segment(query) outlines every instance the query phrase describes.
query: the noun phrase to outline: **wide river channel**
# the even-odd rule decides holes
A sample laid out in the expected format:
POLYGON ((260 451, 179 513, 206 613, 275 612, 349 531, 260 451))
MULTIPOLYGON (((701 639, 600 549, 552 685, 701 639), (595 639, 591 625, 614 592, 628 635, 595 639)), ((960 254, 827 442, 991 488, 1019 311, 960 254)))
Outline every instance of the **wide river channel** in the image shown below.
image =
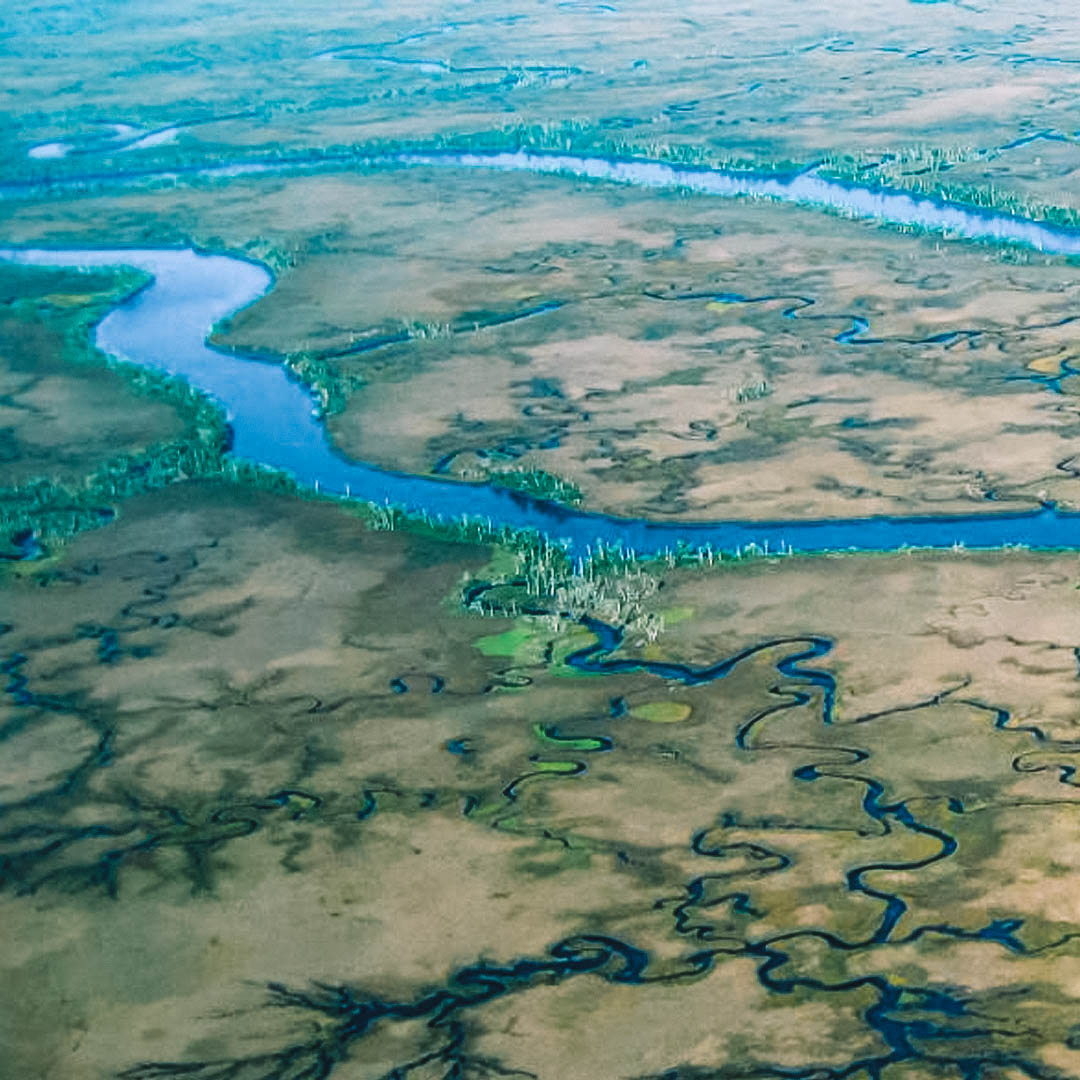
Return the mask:
MULTIPOLYGON (((206 345, 213 326, 268 292, 274 281, 266 268, 238 258, 183 250, 82 250, 0 249, 0 258, 24 264, 93 267, 127 264, 153 275, 152 283, 105 317, 96 328, 97 347, 118 358, 181 377, 222 404, 234 434, 232 452, 238 457, 286 471, 305 486, 445 519, 480 518, 499 526, 536 529, 582 555, 598 541, 650 555, 683 544, 728 552, 755 547, 771 551, 894 550, 905 547, 997 548, 1009 545, 1080 548, 1080 514, 1047 507, 1029 512, 786 521, 656 522, 571 510, 484 485, 393 472, 347 459, 330 446, 312 394, 282 366, 218 351, 206 345)), ((865 189, 804 174, 783 178, 675 167, 668 164, 515 152, 495 154, 409 154, 369 161, 393 167, 451 166, 548 172, 656 187, 679 187, 721 196, 757 196, 828 207, 856 216, 941 230, 955 237, 1017 243, 1060 256, 1080 254, 1080 234, 1032 221, 978 211, 895 192, 865 189)), ((267 171, 262 162, 258 167, 230 166, 204 172, 238 174, 267 171)))

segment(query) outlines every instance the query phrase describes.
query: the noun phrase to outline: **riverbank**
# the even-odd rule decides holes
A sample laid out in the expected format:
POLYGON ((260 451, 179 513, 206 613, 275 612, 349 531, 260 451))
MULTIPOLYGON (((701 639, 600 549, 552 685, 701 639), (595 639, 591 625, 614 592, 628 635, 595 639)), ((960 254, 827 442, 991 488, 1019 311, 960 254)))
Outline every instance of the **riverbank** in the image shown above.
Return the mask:
POLYGON ((327 444, 311 395, 279 366, 220 353, 205 344, 214 325, 267 291, 272 281, 266 270, 236 259, 187 251, 5 251, 7 259, 33 265, 130 265, 152 276, 154 281, 100 321, 94 338, 100 349, 189 384, 218 402, 225 410, 232 434, 232 451, 239 459, 280 470, 312 490, 398 508, 406 515, 421 515, 436 522, 473 518, 490 529, 533 530, 562 545, 581 560, 595 544, 649 557, 683 547, 738 555, 744 550, 783 551, 889 550, 906 547, 1002 547, 1010 544, 1049 548, 1078 544, 1080 516, 1047 508, 1032 512, 817 521, 677 523, 626 520, 559 507, 495 488, 399 474, 344 460, 327 444), (168 341, 161 338, 162 325, 171 327, 168 341))

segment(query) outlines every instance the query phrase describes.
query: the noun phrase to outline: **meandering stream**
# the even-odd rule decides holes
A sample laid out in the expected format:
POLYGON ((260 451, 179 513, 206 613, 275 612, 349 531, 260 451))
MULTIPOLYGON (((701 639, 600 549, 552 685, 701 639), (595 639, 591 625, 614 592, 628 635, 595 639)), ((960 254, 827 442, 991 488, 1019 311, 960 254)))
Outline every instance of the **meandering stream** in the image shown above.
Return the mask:
MULTIPOLYGON (((242 259, 190 250, 8 250, 0 250, 0 258, 28 265, 133 266, 154 276, 151 284, 105 317, 96 330, 96 344, 106 353, 183 378, 222 403, 234 434, 234 455, 289 472, 303 485, 446 519, 474 517, 511 527, 536 529, 582 554, 598 541, 650 555, 682 544, 724 552, 759 549, 771 551, 894 550, 906 547, 1080 547, 1080 515, 1048 506, 1032 512, 758 522, 737 521, 676 523, 620 518, 561 507, 488 486, 394 472, 346 459, 329 444, 312 395, 284 367, 211 349, 206 340, 214 325, 262 296, 273 284, 267 269, 242 259)), ((955 236, 1018 243, 1056 254, 1080 254, 1080 234, 1032 221, 960 207, 892 191, 878 191, 826 180, 808 173, 783 178, 679 167, 665 163, 518 152, 481 154, 414 153, 367 160, 369 164, 403 167, 442 166, 556 173, 664 188, 679 187, 713 195, 765 197, 831 207, 854 215, 946 231, 955 236)), ((230 175, 269 170, 267 163, 241 163, 202 171, 230 175)))

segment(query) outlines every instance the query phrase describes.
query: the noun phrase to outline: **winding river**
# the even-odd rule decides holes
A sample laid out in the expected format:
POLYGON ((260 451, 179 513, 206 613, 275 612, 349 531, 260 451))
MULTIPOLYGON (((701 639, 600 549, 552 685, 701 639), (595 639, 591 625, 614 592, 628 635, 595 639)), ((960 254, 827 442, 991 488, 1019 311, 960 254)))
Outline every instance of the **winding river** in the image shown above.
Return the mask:
MULTIPOLYGON (((88 267, 129 265, 153 275, 152 283, 107 315, 96 328, 97 347, 121 359, 184 378, 223 405, 233 432, 233 453, 238 457, 286 471, 303 485, 446 520, 478 518, 500 526, 538 530, 583 556, 597 541, 651 555, 683 544, 723 552, 752 550, 817 552, 837 550, 895 550, 907 547, 999 548, 1010 545, 1080 548, 1080 514, 1047 507, 1028 512, 788 521, 675 523, 630 519, 572 510, 492 487, 395 472, 346 459, 329 444, 312 395, 281 366, 216 350, 206 344, 213 326, 268 292, 274 281, 266 268, 241 259, 191 250, 6 249, 0 257, 19 264, 88 267)), ((945 231, 952 236, 1017 243, 1058 255, 1080 255, 1080 234, 1033 221, 960 207, 897 192, 856 187, 804 173, 784 178, 678 167, 666 163, 518 152, 481 154, 419 153, 364 159, 365 164, 398 167, 445 166, 554 173, 661 188, 681 188, 720 196, 755 196, 829 207, 856 216, 945 231)), ((238 175, 275 168, 265 163, 241 163, 205 170, 203 174, 238 175)))

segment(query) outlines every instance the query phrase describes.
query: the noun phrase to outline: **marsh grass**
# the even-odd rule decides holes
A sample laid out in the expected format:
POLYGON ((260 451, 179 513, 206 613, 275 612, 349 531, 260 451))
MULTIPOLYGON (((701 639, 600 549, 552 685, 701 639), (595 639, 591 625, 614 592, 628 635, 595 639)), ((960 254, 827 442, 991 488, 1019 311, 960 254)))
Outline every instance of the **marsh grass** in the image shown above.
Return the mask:
POLYGON ((520 492, 538 500, 549 501, 568 506, 580 505, 584 499, 584 493, 570 481, 539 468, 516 467, 489 472, 486 479, 492 486, 520 492))
MULTIPOLYGON (((0 488, 0 533, 13 534, 28 530, 53 544, 111 519, 108 507, 124 498, 188 478, 220 474, 228 436, 225 418, 218 407, 184 381, 108 356, 89 345, 90 333, 103 315, 147 285, 150 277, 127 267, 108 273, 112 288, 93 294, 76 308, 47 303, 33 293, 35 284, 52 272, 22 266, 6 275, 11 308, 16 315, 30 310, 60 331, 61 360, 67 365, 104 367, 114 372, 134 393, 169 406, 180 417, 184 431, 176 438, 156 444, 141 452, 116 454, 105 459, 80 478, 63 482, 45 474, 0 488)), ((80 281, 83 272, 74 272, 75 279, 80 281)))
POLYGON ((1048 202, 1020 194, 993 183, 975 184, 951 179, 947 173, 956 166, 994 159, 996 151, 967 146, 933 147, 914 145, 875 155, 850 153, 826 156, 819 164, 818 171, 822 176, 844 182, 891 188, 978 210, 1003 214, 1067 228, 1080 228, 1080 209, 1048 202))

